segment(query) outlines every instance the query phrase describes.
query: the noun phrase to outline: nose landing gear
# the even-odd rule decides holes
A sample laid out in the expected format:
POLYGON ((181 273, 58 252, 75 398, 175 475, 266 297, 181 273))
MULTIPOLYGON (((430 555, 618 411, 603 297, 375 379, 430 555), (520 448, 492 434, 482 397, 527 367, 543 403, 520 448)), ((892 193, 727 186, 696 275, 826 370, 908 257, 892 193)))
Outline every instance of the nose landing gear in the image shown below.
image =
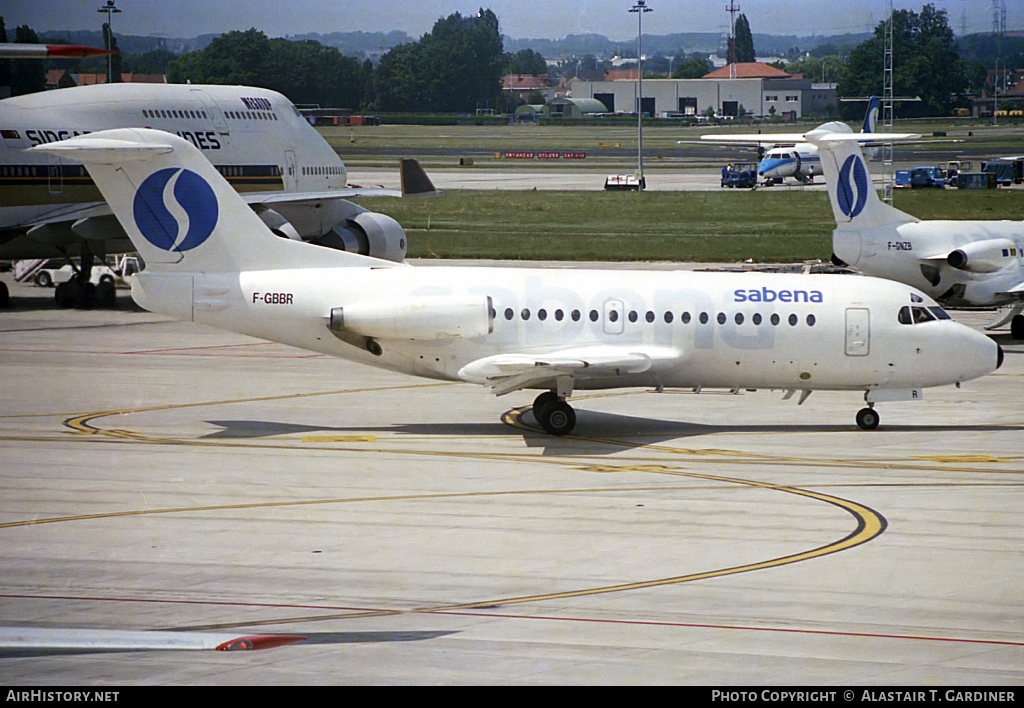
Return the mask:
POLYGON ((878 414, 869 403, 869 408, 864 408, 859 411, 856 416, 857 425, 862 429, 867 430, 873 430, 879 426, 880 418, 878 414))

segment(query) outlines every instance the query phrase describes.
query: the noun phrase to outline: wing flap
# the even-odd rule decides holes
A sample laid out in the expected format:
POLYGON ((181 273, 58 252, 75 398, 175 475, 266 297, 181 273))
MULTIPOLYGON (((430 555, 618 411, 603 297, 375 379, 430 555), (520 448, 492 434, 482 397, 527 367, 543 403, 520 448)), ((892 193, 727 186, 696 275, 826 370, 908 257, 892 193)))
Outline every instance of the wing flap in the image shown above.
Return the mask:
POLYGON ((675 348, 644 346, 593 346, 538 354, 518 353, 494 355, 474 361, 462 368, 458 374, 461 379, 469 382, 490 386, 497 396, 522 388, 539 387, 564 376, 570 376, 577 380, 617 375, 642 373, 654 368, 679 363, 683 353, 675 348))

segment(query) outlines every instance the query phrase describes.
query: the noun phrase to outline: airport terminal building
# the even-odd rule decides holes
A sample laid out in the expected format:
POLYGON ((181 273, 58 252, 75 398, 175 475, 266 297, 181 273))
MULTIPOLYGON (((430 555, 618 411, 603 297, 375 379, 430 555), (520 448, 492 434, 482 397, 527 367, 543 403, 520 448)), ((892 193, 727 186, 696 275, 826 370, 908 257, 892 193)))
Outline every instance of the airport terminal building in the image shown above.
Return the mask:
MULTIPOLYGON (((706 115, 710 109, 717 116, 739 117, 741 110, 756 117, 777 117, 793 120, 809 115, 823 115, 836 106, 835 85, 813 83, 799 75, 792 75, 762 63, 741 63, 724 67, 699 79, 648 79, 643 82, 643 113, 651 116, 706 115)), ((637 105, 637 80, 588 81, 576 79, 571 82, 572 99, 595 99, 603 104, 609 113, 634 113, 637 105)))

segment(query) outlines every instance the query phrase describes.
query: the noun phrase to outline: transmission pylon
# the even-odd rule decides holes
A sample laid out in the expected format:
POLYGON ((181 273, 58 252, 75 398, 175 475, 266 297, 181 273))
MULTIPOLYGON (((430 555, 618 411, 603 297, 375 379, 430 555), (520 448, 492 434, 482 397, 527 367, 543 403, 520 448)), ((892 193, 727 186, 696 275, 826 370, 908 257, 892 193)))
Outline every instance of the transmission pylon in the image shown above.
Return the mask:
MULTIPOLYGON (((883 77, 882 115, 883 132, 892 134, 893 130, 893 7, 892 0, 887 0, 886 7, 887 16, 885 34, 883 77)), ((894 171, 893 148, 893 142, 886 142, 881 146, 883 169, 882 181, 883 185, 883 201, 891 205, 893 201, 894 171)))

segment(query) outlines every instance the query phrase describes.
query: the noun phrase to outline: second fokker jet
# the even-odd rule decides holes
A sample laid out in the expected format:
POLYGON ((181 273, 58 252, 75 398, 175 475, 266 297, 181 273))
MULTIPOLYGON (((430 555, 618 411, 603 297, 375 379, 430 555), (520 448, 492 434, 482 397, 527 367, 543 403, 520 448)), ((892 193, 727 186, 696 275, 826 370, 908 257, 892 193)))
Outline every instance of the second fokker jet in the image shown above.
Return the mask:
MULTIPOLYGON (((875 190, 858 143, 880 137, 876 135, 853 134, 844 124, 829 123, 806 134, 807 139, 818 145, 836 223, 833 235, 833 260, 839 264, 847 264, 870 275, 893 279, 919 288, 942 303, 954 307, 1011 306, 987 327, 991 329, 1010 322, 1013 339, 1024 339, 1024 248, 1024 223, 1018 221, 920 220, 883 202, 875 190)), ((915 138, 920 136, 900 134, 883 137, 894 140, 915 138)))
POLYGON ((631 387, 768 388, 799 392, 801 403, 813 389, 862 392, 868 405, 856 415, 861 428, 877 427, 876 401, 920 399, 920 388, 957 383, 985 375, 999 366, 1003 352, 987 337, 951 320, 935 302, 907 285, 858 276, 453 267, 419 268, 277 238, 191 143, 167 133, 139 128, 100 132, 34 148, 84 163, 148 266, 133 280, 132 295, 142 307, 179 318, 413 375, 486 385, 499 395, 523 389, 540 389, 532 414, 549 434, 566 434, 573 430, 577 417, 566 400, 575 390, 631 387))

